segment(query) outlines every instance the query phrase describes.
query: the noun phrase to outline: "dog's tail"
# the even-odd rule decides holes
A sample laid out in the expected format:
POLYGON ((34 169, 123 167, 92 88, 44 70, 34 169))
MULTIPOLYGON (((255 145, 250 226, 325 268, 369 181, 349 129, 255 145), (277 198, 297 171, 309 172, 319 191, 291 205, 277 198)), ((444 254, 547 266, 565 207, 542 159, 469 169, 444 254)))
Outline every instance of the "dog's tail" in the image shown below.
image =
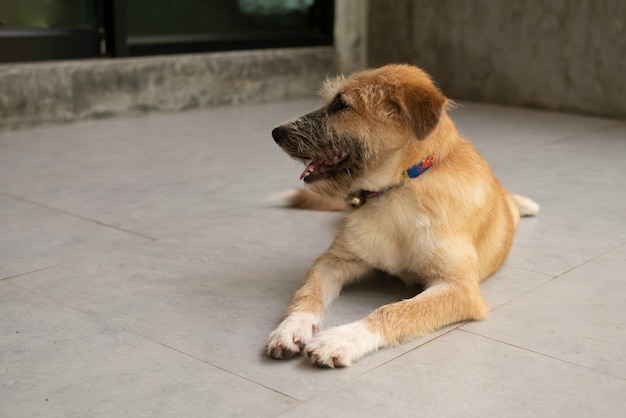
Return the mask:
POLYGON ((279 200, 284 203, 289 207, 293 208, 326 211, 340 211, 345 209, 346 205, 344 201, 329 200, 314 192, 306 189, 294 189, 273 197, 272 200, 279 200))
POLYGON ((525 196, 519 195, 512 195, 513 200, 518 208, 521 217, 535 216, 539 213, 540 207, 538 204, 531 199, 525 196))

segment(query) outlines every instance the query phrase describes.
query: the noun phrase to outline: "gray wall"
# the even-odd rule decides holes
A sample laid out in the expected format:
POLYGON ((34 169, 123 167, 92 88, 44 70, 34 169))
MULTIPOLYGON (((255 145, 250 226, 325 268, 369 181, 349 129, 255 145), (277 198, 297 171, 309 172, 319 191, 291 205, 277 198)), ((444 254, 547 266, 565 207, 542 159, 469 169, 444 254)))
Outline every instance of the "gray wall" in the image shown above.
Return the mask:
POLYGON ((217 105, 285 99, 313 95, 326 75, 337 72, 336 53, 332 47, 303 48, 248 51, 116 59, 82 60, 25 64, 21 63, 0 65, 0 131, 28 127, 46 123, 68 122, 93 118, 144 113, 154 111, 175 111, 217 105))
POLYGON ((622 118, 626 118, 626 0, 369 0, 368 59, 370 67, 392 62, 409 62, 421 66, 432 75, 448 97, 569 111, 622 118))

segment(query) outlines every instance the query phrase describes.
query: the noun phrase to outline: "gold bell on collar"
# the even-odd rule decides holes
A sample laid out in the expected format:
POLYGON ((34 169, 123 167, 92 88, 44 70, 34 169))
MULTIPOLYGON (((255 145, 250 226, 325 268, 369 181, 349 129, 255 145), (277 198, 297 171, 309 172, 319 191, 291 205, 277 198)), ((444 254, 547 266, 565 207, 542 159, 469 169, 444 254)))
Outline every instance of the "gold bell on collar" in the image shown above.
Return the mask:
POLYGON ((348 195, 346 199, 346 203, 353 208, 357 208, 361 206, 365 203, 366 199, 363 193, 357 192, 353 192, 348 195))

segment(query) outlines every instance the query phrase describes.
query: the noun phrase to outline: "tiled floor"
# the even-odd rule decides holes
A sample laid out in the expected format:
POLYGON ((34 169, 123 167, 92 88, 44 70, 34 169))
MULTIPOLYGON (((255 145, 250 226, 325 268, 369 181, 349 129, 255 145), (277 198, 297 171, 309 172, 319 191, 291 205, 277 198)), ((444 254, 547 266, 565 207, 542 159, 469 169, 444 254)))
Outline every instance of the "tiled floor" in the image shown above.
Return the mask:
MULTIPOLYGON (((396 416, 460 417, 622 417, 626 403, 626 122, 469 103, 451 112, 461 131, 474 140, 509 190, 531 196, 543 206, 539 217, 521 221, 514 247, 504 267, 481 287, 493 310, 485 321, 453 326, 403 346, 378 352, 343 370, 319 370, 301 358, 285 362, 269 360, 262 353, 264 343, 311 262, 329 244, 340 214, 286 210, 266 198, 297 185, 301 167, 276 148, 269 134, 275 124, 315 107, 316 99, 203 110, 130 119, 104 120, 0 134, 0 417, 288 417, 373 417, 396 416)), ((327 327, 357 319, 378 306, 416 293, 393 279, 380 276, 346 290, 327 314, 327 327)))

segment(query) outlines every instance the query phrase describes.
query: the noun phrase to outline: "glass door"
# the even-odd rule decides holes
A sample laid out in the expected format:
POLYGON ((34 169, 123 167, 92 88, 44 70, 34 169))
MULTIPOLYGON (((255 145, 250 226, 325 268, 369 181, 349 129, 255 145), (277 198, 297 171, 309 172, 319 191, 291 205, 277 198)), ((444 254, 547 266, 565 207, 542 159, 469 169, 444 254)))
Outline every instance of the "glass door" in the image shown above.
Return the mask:
POLYGON ((39 60, 56 60, 77 58, 118 57, 232 50, 320 45, 333 45, 334 0, 0 0, 0 62, 13 62, 39 60))
POLYGON ((97 0, 0 0, 0 62, 82 58, 99 56, 101 47, 98 21, 97 0))
POLYGON ((224 50, 332 44, 333 1, 323 0, 154 0, 148 2, 141 0, 126 0, 127 32, 128 55, 141 55, 224 50))

